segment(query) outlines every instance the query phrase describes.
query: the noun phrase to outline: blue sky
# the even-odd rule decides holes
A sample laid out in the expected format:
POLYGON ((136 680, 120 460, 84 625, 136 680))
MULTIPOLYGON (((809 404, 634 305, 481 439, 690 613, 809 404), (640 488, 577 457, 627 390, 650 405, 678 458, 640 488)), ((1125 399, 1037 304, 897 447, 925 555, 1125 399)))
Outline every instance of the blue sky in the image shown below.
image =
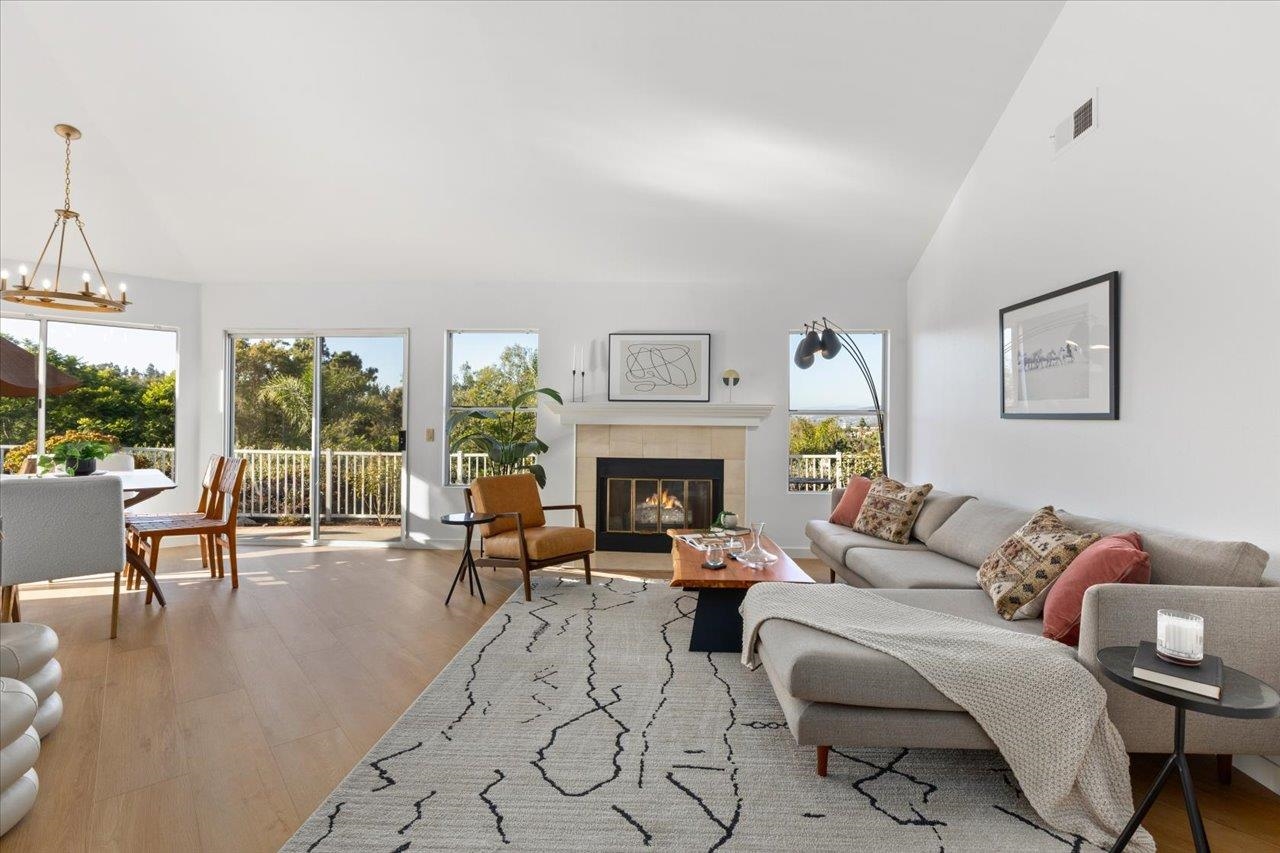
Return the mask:
MULTIPOLYGON (((67 355, 73 355, 90 364, 112 363, 141 371, 152 365, 165 374, 176 370, 178 358, 176 333, 168 331, 57 321, 49 321, 49 348, 67 355)), ((4 332, 20 340, 37 340, 39 332, 37 321, 18 318, 4 318, 0 326, 4 332)))
POLYGON ((454 377, 457 377, 460 366, 465 363, 469 363, 473 369, 496 362, 503 349, 514 343, 537 348, 539 335, 535 332, 503 331, 500 332, 453 332, 451 338, 453 351, 452 366, 454 377))

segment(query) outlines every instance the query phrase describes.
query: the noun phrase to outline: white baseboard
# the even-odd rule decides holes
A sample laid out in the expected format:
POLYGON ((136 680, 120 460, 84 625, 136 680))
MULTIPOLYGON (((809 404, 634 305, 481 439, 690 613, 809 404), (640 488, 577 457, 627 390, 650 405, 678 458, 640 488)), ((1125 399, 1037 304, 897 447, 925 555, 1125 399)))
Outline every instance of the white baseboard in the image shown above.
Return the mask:
POLYGON ((1280 794, 1280 756, 1265 756, 1241 755, 1234 758, 1233 765, 1272 791, 1280 794))

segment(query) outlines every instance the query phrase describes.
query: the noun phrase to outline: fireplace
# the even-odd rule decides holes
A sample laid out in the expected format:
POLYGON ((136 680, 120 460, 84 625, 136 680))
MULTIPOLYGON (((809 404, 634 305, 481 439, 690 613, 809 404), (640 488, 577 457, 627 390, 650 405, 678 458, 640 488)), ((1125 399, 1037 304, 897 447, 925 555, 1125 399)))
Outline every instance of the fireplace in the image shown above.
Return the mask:
POLYGON ((669 550, 672 544, 664 532, 670 528, 707 528, 723 508, 724 461, 719 459, 601 458, 597 459, 596 519, 597 549, 604 550, 659 552, 669 550))

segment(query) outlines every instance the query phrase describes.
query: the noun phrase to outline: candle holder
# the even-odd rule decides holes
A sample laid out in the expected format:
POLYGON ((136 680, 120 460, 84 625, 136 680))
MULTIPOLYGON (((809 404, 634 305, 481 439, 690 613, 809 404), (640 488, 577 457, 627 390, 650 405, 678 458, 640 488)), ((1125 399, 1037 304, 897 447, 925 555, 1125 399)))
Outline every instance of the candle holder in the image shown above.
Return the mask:
POLYGON ((1196 666, 1202 662, 1204 655, 1204 619, 1198 615, 1180 611, 1162 609, 1157 612, 1157 636, 1156 653, 1158 657, 1172 663, 1187 666, 1196 666))

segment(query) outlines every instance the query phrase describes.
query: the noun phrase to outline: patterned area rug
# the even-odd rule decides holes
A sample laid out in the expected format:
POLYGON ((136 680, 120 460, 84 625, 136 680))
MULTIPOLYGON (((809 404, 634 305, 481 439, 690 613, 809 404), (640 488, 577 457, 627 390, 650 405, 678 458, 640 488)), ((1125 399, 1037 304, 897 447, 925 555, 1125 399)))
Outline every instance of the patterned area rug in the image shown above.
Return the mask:
POLYGON ((766 850, 991 851, 1080 850, 1081 840, 1047 829, 1021 795, 999 754, 967 751, 833 749, 827 779, 815 776, 813 749, 795 745, 763 670, 747 671, 733 654, 690 653, 687 648, 696 598, 659 582, 610 581, 592 586, 546 574, 537 578, 533 602, 525 604, 518 592, 496 613, 285 846, 286 851, 404 851, 458 849, 578 850, 766 850))

